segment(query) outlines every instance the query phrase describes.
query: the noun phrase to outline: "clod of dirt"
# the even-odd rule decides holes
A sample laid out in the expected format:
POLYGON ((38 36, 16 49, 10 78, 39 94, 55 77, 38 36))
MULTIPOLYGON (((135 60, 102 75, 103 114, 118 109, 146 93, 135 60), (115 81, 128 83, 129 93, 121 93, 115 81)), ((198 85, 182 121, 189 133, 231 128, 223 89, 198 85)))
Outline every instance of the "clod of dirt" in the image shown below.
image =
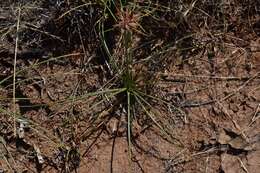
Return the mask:
POLYGON ((223 145, 227 144, 231 146, 233 149, 242 150, 250 150, 249 144, 243 136, 235 133, 232 131, 226 129, 222 129, 220 132, 220 133, 218 137, 218 142, 223 145))

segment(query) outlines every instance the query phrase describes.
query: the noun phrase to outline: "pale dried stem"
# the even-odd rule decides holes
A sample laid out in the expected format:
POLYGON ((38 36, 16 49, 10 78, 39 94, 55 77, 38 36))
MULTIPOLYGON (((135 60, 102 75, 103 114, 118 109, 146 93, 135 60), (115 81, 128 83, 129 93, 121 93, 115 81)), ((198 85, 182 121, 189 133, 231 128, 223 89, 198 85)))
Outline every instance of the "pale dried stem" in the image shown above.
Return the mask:
POLYGON ((16 66, 17 60, 18 44, 19 38, 18 34, 20 25, 20 18, 21 12, 21 8, 18 8, 18 14, 16 27, 16 31, 15 48, 14 60, 13 69, 13 124, 14 136, 16 136, 16 116, 15 118, 16 112, 16 66))

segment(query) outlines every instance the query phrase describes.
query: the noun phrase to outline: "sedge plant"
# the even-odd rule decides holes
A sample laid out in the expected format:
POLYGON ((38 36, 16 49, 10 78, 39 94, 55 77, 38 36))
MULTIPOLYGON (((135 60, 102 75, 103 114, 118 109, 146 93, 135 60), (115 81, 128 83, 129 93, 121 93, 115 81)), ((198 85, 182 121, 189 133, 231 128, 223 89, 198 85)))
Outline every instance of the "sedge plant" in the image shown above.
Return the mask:
MULTIPOLYGON (((110 28, 105 28, 104 23, 100 21, 98 24, 103 47, 103 49, 106 53, 108 60, 107 64, 108 64, 112 74, 117 75, 117 79, 116 81, 120 83, 123 89, 122 92, 118 93, 121 97, 123 94, 123 98, 121 101, 125 108, 127 115, 127 134, 129 153, 130 160, 132 156, 133 132, 133 122, 137 120, 145 117, 136 116, 135 114, 136 110, 141 110, 146 118, 150 119, 156 127, 158 127, 162 134, 164 138, 171 142, 182 146, 181 142, 176 139, 173 134, 170 128, 168 128, 171 124, 167 124, 167 120, 163 119, 158 111, 154 110, 154 103, 157 103, 158 105, 172 109, 179 113, 184 114, 182 110, 167 102, 162 99, 147 93, 146 88, 142 85, 151 85, 152 88, 151 82, 147 79, 147 81, 144 77, 144 84, 140 84, 138 80, 147 74, 139 73, 139 74, 135 72, 135 60, 134 62, 133 43, 134 33, 139 30, 141 34, 144 31, 138 22, 141 18, 142 15, 135 14, 135 10, 136 6, 134 4, 128 5, 121 3, 116 7, 117 13, 118 14, 114 14, 110 8, 106 6, 109 10, 106 11, 116 20, 116 24, 110 28), (107 32, 113 32, 113 29, 118 31, 120 33, 119 40, 120 40, 119 47, 113 54, 109 48, 108 43, 105 36, 107 32)), ((110 5, 114 3, 111 0, 110 5)))

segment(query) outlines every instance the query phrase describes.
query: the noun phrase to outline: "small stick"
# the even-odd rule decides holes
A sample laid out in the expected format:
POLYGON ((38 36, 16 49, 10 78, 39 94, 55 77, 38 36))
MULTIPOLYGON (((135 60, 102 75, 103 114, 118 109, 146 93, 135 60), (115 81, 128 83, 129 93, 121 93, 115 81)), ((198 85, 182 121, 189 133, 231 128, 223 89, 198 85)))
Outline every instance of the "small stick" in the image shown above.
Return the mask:
MULTIPOLYGON (((248 80, 252 77, 240 76, 242 77, 230 76, 213 76, 207 75, 209 76, 205 75, 193 75, 177 74, 162 74, 163 79, 167 81, 174 81, 172 82, 179 81, 184 81, 184 79, 177 79, 167 78, 170 77, 177 77, 190 78, 188 79, 193 78, 204 78, 209 79, 224 80, 228 81, 241 80, 248 80)), ((257 79, 257 76, 256 77, 257 79)))
POLYGON ((13 124, 14 136, 16 136, 16 120, 15 116, 16 112, 16 68, 17 58, 18 46, 18 42, 19 38, 18 35, 20 24, 20 17, 21 13, 21 9, 19 6, 18 11, 17 24, 16 28, 16 32, 15 47, 14 61, 13 70, 13 115, 14 113, 13 118, 13 124))
POLYGON ((242 170, 243 169, 246 173, 250 173, 249 172, 242 160, 238 157, 238 161, 240 162, 242 170))

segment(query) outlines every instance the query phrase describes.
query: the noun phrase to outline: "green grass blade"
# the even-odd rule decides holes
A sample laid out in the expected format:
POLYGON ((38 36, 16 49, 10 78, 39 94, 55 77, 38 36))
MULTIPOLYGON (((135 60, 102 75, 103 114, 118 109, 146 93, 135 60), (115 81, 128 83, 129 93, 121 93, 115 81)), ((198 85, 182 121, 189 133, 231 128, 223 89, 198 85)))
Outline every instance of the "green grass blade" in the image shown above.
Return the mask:
POLYGON ((135 98, 139 104, 140 104, 142 108, 145 112, 152 120, 156 125, 157 126, 163 131, 165 131, 164 128, 159 124, 161 123, 158 123, 156 119, 154 114, 150 111, 148 111, 148 110, 142 102, 142 101, 147 104, 151 109, 153 107, 145 101, 140 95, 135 94, 135 98))
POLYGON ((132 152, 132 148, 131 137, 132 125, 131 108, 130 110, 131 106, 131 101, 130 96, 131 98, 131 93, 127 91, 127 128, 128 144, 128 151, 129 155, 128 156, 130 168, 131 170, 131 166, 132 152))
MULTIPOLYGON (((147 102, 144 98, 137 93, 135 92, 134 94, 136 101, 140 104, 142 108, 145 112, 151 119, 155 124, 162 132, 167 138, 170 142, 175 143, 176 143, 176 141, 181 144, 180 146, 182 146, 182 142, 177 139, 173 137, 172 136, 170 132, 169 133, 167 129, 166 129, 156 120, 156 116, 154 112, 153 111, 149 111, 144 104, 145 104, 149 107, 148 108, 152 110, 153 108, 151 104, 147 102)), ((159 116, 158 114, 157 116, 159 116)))
POLYGON ((169 102, 164 101, 164 100, 159 98, 145 93, 140 91, 135 91, 134 93, 138 95, 141 95, 152 99, 162 103, 172 108, 174 108, 174 110, 176 110, 183 115, 185 115, 185 112, 179 108, 175 106, 174 105, 169 103, 169 102))

